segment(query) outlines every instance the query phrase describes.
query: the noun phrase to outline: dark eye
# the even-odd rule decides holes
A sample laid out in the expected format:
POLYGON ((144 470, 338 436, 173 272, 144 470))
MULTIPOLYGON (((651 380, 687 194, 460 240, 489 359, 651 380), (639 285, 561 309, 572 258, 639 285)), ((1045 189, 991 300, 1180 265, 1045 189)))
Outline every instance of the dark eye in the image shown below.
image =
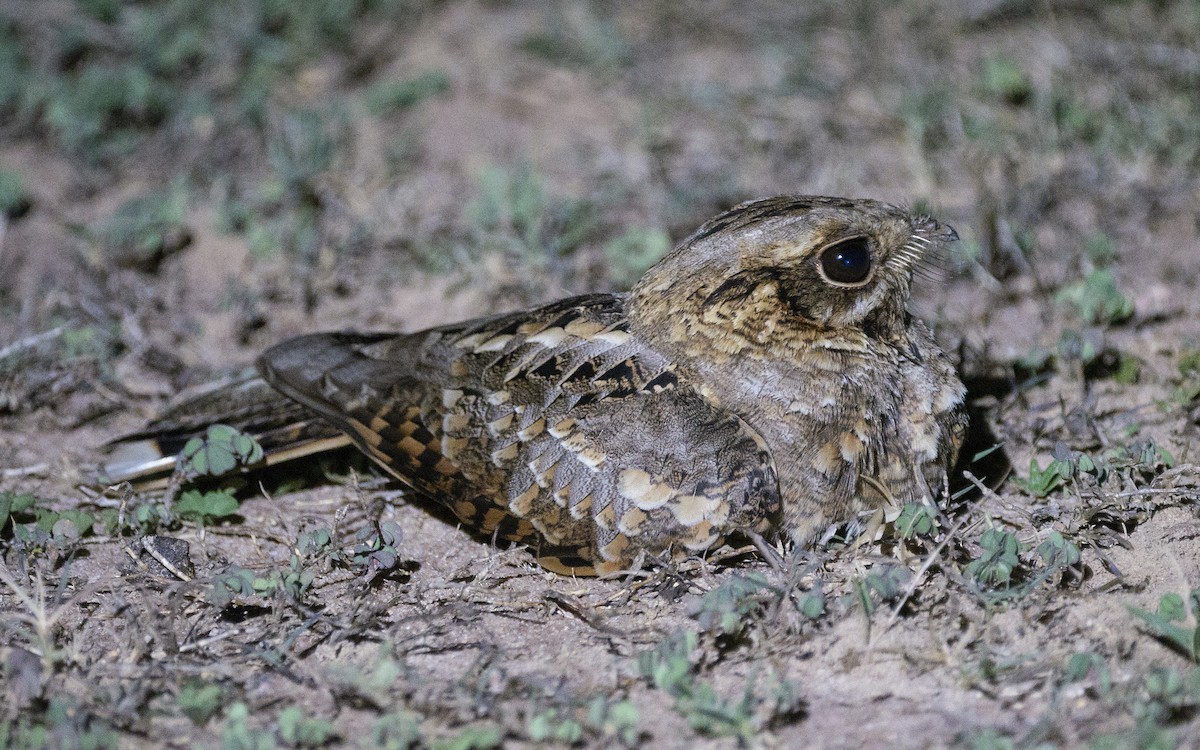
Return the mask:
POLYGON ((872 261, 868 240, 864 237, 855 237, 832 245, 824 250, 819 259, 822 273, 830 283, 845 285, 856 285, 867 279, 871 271, 872 261))

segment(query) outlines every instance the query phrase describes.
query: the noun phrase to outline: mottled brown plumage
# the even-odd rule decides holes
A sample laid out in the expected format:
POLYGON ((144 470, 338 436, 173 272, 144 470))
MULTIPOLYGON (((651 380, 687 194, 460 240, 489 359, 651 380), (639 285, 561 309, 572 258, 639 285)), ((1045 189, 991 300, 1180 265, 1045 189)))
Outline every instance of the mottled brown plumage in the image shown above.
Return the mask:
POLYGON ((531 545, 547 568, 562 571, 610 573, 638 565, 644 555, 672 556, 710 549, 732 532, 780 532, 805 543, 834 523, 886 504, 937 501, 965 431, 964 388, 927 328, 906 311, 913 268, 931 244, 956 238, 948 227, 879 202, 800 196, 745 203, 709 221, 648 272, 629 294, 585 295, 529 310, 407 334, 317 334, 283 342, 260 357, 259 368, 271 386, 329 419, 379 464, 413 488, 447 505, 465 524, 487 534, 531 545))

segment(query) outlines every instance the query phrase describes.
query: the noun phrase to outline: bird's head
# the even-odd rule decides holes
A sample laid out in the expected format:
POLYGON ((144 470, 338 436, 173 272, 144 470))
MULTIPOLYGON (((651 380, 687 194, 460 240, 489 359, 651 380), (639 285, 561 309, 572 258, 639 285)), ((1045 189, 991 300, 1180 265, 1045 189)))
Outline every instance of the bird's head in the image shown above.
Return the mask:
POLYGON ((828 330, 859 330, 874 338, 902 331, 913 272, 932 246, 958 238, 953 229, 936 221, 879 201, 807 196, 788 196, 748 202, 733 208, 707 222, 646 273, 632 291, 632 306, 648 314, 656 312, 669 316, 673 306, 679 314, 702 314, 718 326, 723 319, 743 329, 756 324, 828 330))

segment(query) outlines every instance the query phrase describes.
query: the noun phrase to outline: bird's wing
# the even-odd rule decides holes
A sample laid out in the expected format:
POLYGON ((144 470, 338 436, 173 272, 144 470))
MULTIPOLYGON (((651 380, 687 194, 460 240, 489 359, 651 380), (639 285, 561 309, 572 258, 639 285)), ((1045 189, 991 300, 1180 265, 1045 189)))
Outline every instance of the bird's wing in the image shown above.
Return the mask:
POLYGON ((706 549, 731 530, 764 530, 780 507, 772 458, 760 437, 738 417, 708 402, 679 378, 672 364, 628 332, 622 296, 595 295, 564 300, 541 308, 409 334, 318 334, 287 341, 267 351, 259 360, 260 370, 272 385, 344 429, 365 453, 415 489, 446 504, 464 523, 481 532, 536 546, 545 567, 581 573, 618 571, 634 563, 640 554, 706 549))

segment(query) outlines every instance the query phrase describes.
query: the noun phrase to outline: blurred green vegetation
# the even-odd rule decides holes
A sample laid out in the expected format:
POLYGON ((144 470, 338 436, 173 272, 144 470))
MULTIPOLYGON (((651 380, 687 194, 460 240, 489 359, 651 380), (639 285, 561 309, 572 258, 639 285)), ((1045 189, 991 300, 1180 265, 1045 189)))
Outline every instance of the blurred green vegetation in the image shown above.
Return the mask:
MULTIPOLYGON (((358 118, 398 121, 421 103, 454 91, 452 75, 439 68, 398 69, 382 56, 389 52, 363 42, 374 30, 395 38, 437 5, 408 0, 142 0, 70 0, 68 13, 0 13, 0 110, 7 132, 38 137, 82 165, 113 170, 148 161, 168 165, 160 178, 174 196, 216 200, 219 229, 242 234, 255 259, 284 254, 308 270, 319 265, 322 251, 373 237, 369 220, 332 214, 340 197, 325 184, 352 167, 358 118), (332 68, 339 83, 312 101, 296 94, 310 70, 332 68)), ((700 80, 684 85, 660 80, 652 65, 661 53, 642 27, 648 20, 687 20, 687 14, 662 8, 632 20, 600 3, 583 1, 537 5, 503 60, 507 68, 531 63, 567 69, 635 99, 646 125, 640 144, 656 160, 671 148, 670 133, 695 115, 728 120, 728 128, 752 153, 760 140, 749 112, 786 120, 789 102, 835 101, 864 84, 900 122, 924 164, 948 163, 967 153, 971 159, 1035 156, 1047 164, 1083 152, 1101 173, 1131 165, 1179 172, 1200 170, 1200 73, 1185 51, 1200 41, 1200 13, 1194 1, 1105 4, 1103 23, 1116 30, 1121 16, 1143 5, 1170 34, 1161 45, 1117 44, 1091 54, 1096 67, 1077 64, 1087 56, 1072 48, 1070 61, 1049 69, 1016 52, 985 47, 952 67, 937 62, 946 48, 975 30, 966 20, 940 20, 896 64, 865 77, 840 71, 821 51, 821 7, 804 10, 811 25, 761 25, 745 40, 781 71, 773 87, 700 80)), ((751 188, 718 161, 689 179, 665 181, 665 207, 630 229, 605 220, 611 207, 636 202, 629 194, 601 189, 564 199, 518 155, 483 174, 465 200, 460 236, 423 239, 417 254, 431 268, 453 269, 482 252, 500 251, 543 269, 585 248, 613 286, 628 286, 663 249, 663 239, 708 210, 747 196, 751 188)), ((104 229, 134 251, 122 264, 153 270, 165 239, 152 211, 133 217, 122 207, 104 229)), ((402 180, 420 156, 418 122, 387 132, 378 156, 391 180, 402 180)), ((16 172, 0 169, 0 210, 11 216, 28 209, 29 197, 16 172)), ((695 37, 722 32, 722 24, 712 18, 685 28, 695 37)), ((793 147, 767 138, 768 151, 793 147)), ((897 20, 886 15, 877 22, 890 29, 897 20)))
POLYGON ((287 77, 331 52, 351 51, 356 23, 366 15, 397 11, 400 3, 389 0, 220 0, 208 3, 173 0, 134 3, 117 0, 75 0, 76 13, 47 23, 8 21, 0 31, 0 111, 29 128, 46 131, 65 151, 92 162, 132 154, 153 134, 193 135, 198 128, 209 130, 248 122, 265 125, 272 93, 287 77))
MULTIPOLYGON (((255 258, 285 252, 312 266, 323 237, 319 184, 345 144, 346 110, 354 88, 317 109, 296 106, 285 94, 310 66, 356 55, 356 31, 365 23, 403 15, 403 0, 220 0, 210 3, 170 0, 127 2, 120 0, 74 0, 74 10, 49 19, 0 14, 0 113, 10 133, 34 136, 89 169, 119 174, 129 167, 151 162, 164 165, 160 188, 124 203, 106 220, 86 231, 117 265, 153 272, 162 257, 186 243, 185 212, 194 196, 217 194, 221 228, 244 234, 255 258), (266 176, 249 169, 266 163, 266 176)), ((444 75, 434 70, 410 82, 375 86, 372 100, 383 112, 411 104, 448 86, 444 75)), ((0 210, 12 214, 28 203, 19 174, 0 170, 0 210)))

